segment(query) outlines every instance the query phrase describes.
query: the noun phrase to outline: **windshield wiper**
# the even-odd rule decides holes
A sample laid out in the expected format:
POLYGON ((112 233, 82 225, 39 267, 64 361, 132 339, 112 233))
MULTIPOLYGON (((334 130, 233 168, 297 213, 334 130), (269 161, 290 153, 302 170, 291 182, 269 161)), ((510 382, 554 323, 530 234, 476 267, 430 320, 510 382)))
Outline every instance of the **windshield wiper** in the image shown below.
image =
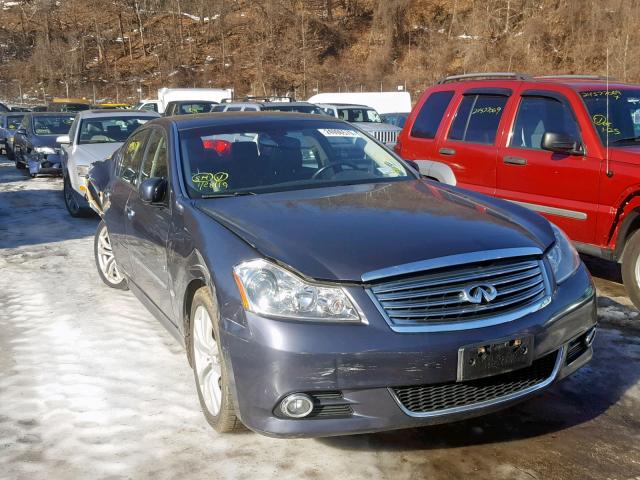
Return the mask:
POLYGON ((628 137, 620 139, 617 139, 609 143, 612 144, 628 142, 636 142, 640 141, 640 136, 635 136, 631 137, 628 137))
POLYGON ((257 193, 256 192, 248 191, 243 191, 241 192, 235 192, 223 193, 203 195, 200 197, 201 199, 222 198, 242 196, 251 195, 257 195, 257 193))

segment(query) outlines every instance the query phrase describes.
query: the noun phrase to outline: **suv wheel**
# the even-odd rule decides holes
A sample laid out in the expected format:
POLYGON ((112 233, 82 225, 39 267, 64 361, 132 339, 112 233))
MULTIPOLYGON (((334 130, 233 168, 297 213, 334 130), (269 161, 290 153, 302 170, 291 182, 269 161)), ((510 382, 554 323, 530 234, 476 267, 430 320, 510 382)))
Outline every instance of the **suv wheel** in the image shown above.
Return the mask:
POLYGON ((114 254, 112 248, 106 224, 102 220, 98 226, 94 239, 94 256, 99 275, 103 282, 109 287, 122 290, 127 290, 128 288, 126 280, 123 275, 119 272, 114 254))
POLYGON ((630 299, 635 306, 640 309, 640 230, 632 234, 626 244, 622 264, 621 272, 625 289, 630 299))
POLYGON ((80 204, 80 195, 73 189, 71 185, 68 177, 64 177, 63 184, 63 194, 66 207, 69 213, 73 217, 83 217, 87 216, 91 211, 89 208, 85 207, 80 204))
POLYGON ((227 372, 223 354, 219 342, 219 327, 218 322, 219 316, 217 304, 212 298, 207 287, 202 287, 195 293, 190 314, 190 331, 189 346, 197 391, 202 410, 207 421, 217 432, 224 433, 244 429, 235 412, 233 397, 229 384, 227 372))

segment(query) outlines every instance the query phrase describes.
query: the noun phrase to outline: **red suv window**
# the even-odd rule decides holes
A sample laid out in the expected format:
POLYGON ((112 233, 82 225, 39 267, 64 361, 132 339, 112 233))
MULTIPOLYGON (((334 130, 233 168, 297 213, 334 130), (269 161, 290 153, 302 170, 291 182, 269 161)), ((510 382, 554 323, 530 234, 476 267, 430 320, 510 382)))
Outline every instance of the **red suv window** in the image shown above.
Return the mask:
POLYGON ((434 139, 445 112, 454 94, 452 90, 432 93, 424 103, 414 122, 411 132, 411 137, 426 138, 434 139))
POLYGON ((499 123, 508 97, 500 95, 490 95, 481 94, 477 95, 465 95, 459 106, 456 116, 449 132, 448 139, 484 144, 494 144, 499 123))

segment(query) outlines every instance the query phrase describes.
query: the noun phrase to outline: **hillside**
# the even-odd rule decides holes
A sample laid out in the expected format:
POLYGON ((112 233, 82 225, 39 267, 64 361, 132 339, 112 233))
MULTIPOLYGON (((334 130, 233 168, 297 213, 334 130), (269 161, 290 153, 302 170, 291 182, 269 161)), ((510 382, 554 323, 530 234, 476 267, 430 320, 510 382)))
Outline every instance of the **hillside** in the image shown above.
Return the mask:
POLYGON ((640 13, 638 0, 599 2, 592 0, 306 0, 112 0, 108 3, 94 0, 0 0, 0 96, 15 102, 21 88, 24 97, 41 98, 45 95, 67 95, 101 99, 136 101, 139 96, 154 97, 158 86, 234 87, 237 94, 289 93, 303 99, 318 91, 395 89, 402 84, 414 95, 445 74, 479 71, 515 70, 536 73, 606 73, 608 49, 610 76, 632 81, 640 80, 640 31, 637 27, 640 13))

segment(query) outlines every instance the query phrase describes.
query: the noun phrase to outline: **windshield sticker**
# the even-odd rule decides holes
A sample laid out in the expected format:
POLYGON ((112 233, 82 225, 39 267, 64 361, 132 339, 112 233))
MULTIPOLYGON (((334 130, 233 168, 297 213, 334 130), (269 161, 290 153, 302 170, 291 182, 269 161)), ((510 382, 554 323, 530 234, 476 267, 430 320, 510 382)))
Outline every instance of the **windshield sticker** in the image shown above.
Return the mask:
POLYGON ((208 172, 194 174, 192 177, 192 182, 195 186, 196 189, 200 191, 206 188, 216 191, 224 190, 228 188, 228 182, 229 174, 226 172, 218 172, 216 173, 208 172))
POLYGON ((580 94, 583 98, 598 97, 604 97, 608 96, 613 98, 616 100, 620 99, 623 93, 619 90, 600 90, 598 91, 590 91, 580 92, 580 94))
POLYGON ((321 134, 327 137, 358 137, 357 131, 346 129, 317 129, 321 134))
POLYGON ((615 135, 620 135, 621 131, 617 128, 612 127, 612 125, 605 115, 600 114, 592 115, 592 121, 594 125, 598 126, 603 133, 615 135))
POLYGON ((635 125, 640 125, 640 110, 636 110, 631 114, 632 120, 632 121, 634 124, 635 125))
POLYGON ((476 108, 472 111, 471 115, 478 114, 482 114, 486 113, 493 114, 497 114, 501 112, 502 108, 503 107, 494 107, 488 106, 486 107, 476 108))

